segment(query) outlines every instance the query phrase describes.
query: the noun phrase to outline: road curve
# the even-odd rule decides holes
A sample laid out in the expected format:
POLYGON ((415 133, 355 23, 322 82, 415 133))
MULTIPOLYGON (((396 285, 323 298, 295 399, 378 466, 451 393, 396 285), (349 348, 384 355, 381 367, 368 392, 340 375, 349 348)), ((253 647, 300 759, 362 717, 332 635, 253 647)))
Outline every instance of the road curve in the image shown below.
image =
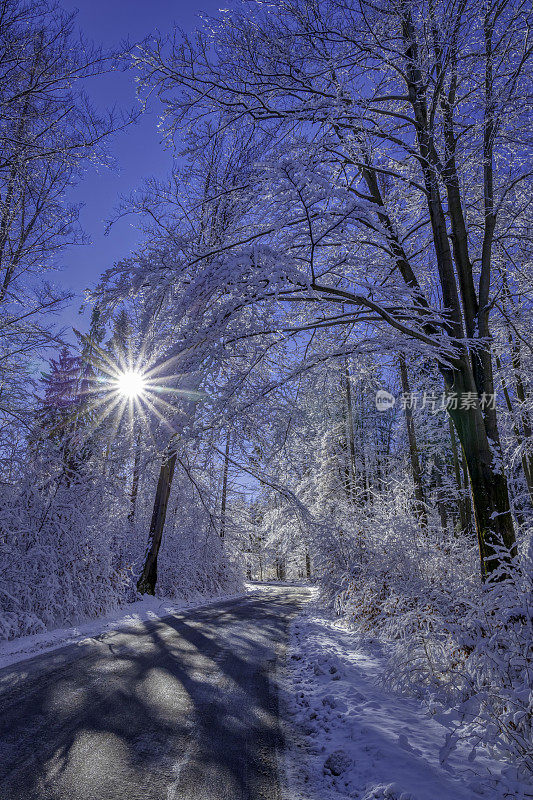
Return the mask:
POLYGON ((99 637, 86 644, 67 647, 0 670, 0 800, 280 800, 276 755, 282 744, 274 676, 276 661, 284 649, 288 624, 308 595, 307 589, 271 586, 240 599, 222 602, 99 637))

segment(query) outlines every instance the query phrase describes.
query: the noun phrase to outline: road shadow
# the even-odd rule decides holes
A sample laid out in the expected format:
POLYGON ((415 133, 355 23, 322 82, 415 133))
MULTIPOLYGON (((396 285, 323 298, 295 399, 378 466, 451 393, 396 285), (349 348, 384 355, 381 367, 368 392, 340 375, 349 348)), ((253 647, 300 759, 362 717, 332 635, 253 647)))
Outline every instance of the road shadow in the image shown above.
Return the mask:
POLYGON ((56 652, 53 658, 42 657, 4 671, 3 684, 9 686, 0 695, 0 797, 4 800, 108 800, 131 798, 171 800, 237 798, 277 798, 276 755, 283 745, 279 726, 274 664, 283 650, 289 621, 296 613, 304 595, 285 587, 267 596, 255 595, 140 625, 101 637, 78 658, 56 652))

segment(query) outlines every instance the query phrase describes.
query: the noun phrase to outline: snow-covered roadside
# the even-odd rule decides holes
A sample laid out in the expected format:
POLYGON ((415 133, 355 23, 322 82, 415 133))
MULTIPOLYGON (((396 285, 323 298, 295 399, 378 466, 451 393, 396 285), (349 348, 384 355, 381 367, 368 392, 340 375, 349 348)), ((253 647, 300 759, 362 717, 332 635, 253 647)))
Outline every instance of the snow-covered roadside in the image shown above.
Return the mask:
POLYGON ((501 776, 504 767, 479 750, 473 762, 469 761, 467 753, 459 750, 451 754, 445 766, 440 763, 439 754, 444 747, 448 728, 429 715, 418 701, 389 692, 380 683, 384 662, 377 647, 361 643, 356 634, 317 605, 316 598, 291 625, 286 667, 281 677, 281 706, 285 729, 286 749, 284 755, 285 786, 283 800, 382 800, 504 800, 521 800, 533 797, 533 788, 501 776))
POLYGON ((247 595, 254 591, 255 587, 246 585, 247 591, 239 594, 218 595, 212 599, 200 598, 193 602, 176 602, 150 596, 146 596, 140 600, 122 607, 113 614, 102 617, 73 626, 17 638, 9 641, 0 642, 0 669, 44 653, 74 644, 84 644, 88 640, 107 633, 158 619, 188 609, 202 608, 226 600, 238 599, 247 595))

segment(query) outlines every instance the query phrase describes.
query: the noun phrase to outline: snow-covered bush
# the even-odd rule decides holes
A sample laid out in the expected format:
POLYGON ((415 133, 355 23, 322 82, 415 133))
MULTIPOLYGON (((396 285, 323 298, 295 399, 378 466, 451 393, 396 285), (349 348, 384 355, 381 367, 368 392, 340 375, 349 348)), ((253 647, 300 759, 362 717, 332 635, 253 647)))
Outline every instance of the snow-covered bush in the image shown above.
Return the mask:
POLYGON ((39 485, 37 473, 30 474, 17 488, 5 487, 0 496, 0 638, 9 638, 39 632, 51 627, 75 623, 83 619, 109 613, 125 600, 125 592, 129 579, 128 569, 117 561, 112 542, 122 535, 124 521, 110 487, 89 474, 77 473, 67 481, 64 473, 60 473, 49 480, 45 486, 39 485))
MULTIPOLYGON (((220 537, 217 521, 212 518, 206 509, 209 486, 209 476, 200 470, 195 475, 196 487, 192 485, 187 475, 179 468, 171 496, 163 540, 158 559, 158 574, 156 595, 175 600, 192 601, 224 594, 231 594, 241 591, 243 587, 243 571, 234 555, 233 525, 228 525, 227 535, 224 541, 220 537), (198 490, 206 493, 199 499, 198 490)), ((145 529, 143 539, 143 558, 146 533, 145 529)), ((140 562, 136 567, 136 572, 140 571, 140 562)))
POLYGON ((157 590, 157 594, 163 597, 188 601, 230 593, 235 593, 242 590, 242 571, 230 557, 217 532, 194 523, 181 519, 173 532, 169 533, 160 553, 157 590))
POLYGON ((467 738, 474 748, 478 741, 492 748, 506 750, 526 773, 533 772, 533 747, 532 734, 533 712, 533 567, 530 552, 515 564, 513 578, 479 590, 476 603, 471 605, 464 617, 457 616, 453 632, 464 655, 463 663, 454 668, 461 689, 459 709, 460 723, 457 733, 458 738, 467 738))
POLYGON ((456 531, 444 532, 431 513, 425 530, 409 509, 405 487, 397 485, 395 491, 384 494, 365 511, 364 524, 354 516, 353 525, 345 524, 342 536, 344 552, 347 540, 351 542, 353 557, 345 571, 339 571, 340 560, 332 557, 331 544, 318 562, 318 576, 325 596, 363 635, 380 639, 388 654, 388 668, 383 680, 392 688, 424 697, 434 713, 448 713, 453 706, 457 730, 443 751, 443 758, 459 740, 467 741, 473 750, 481 744, 500 753, 504 751, 525 771, 533 769, 532 721, 533 691, 532 559, 525 551, 514 567, 511 579, 488 585, 481 582, 478 573, 476 543, 456 531))
MULTIPOLYGON (((67 475, 62 460, 56 457, 29 467, 27 477, 16 487, 3 487, 0 497, 0 639, 8 639, 78 622, 110 613, 122 604, 137 599, 135 584, 143 562, 153 501, 152 480, 144 486, 135 523, 128 519, 129 497, 122 476, 113 479, 88 465, 67 475)), ((208 515, 190 491, 190 484, 178 483, 172 498, 173 514, 166 527, 158 563, 157 596, 180 600, 191 600, 239 591, 242 587, 242 574, 231 554, 231 541, 224 546, 217 531, 212 529, 208 515)))

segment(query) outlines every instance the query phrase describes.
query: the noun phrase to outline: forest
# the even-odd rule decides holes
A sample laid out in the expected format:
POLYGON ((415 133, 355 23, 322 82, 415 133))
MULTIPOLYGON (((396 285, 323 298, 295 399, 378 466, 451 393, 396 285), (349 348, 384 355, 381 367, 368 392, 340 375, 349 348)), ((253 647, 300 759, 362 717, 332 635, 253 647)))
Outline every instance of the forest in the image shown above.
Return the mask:
POLYGON ((502 753, 525 776, 533 772, 533 568, 532 205, 533 11, 523 0, 245 0, 200 21, 194 32, 174 28, 111 52, 82 38, 75 18, 52 1, 0 0, 0 639, 10 641, 112 614, 148 596, 186 602, 239 594, 249 581, 313 583, 322 601, 350 628, 381 643, 386 651, 388 687, 458 713, 457 739, 502 753), (85 313, 75 327, 62 325, 63 312, 81 302, 61 287, 70 270, 63 253, 87 241, 73 193, 89 170, 113 169, 108 146, 140 117, 154 107, 169 165, 166 179, 150 176, 117 200, 112 226, 125 218, 141 232, 141 244, 105 269, 83 298, 85 313), (104 114, 91 102, 91 80, 117 71, 137 83, 138 104, 130 111, 119 101, 104 114))

